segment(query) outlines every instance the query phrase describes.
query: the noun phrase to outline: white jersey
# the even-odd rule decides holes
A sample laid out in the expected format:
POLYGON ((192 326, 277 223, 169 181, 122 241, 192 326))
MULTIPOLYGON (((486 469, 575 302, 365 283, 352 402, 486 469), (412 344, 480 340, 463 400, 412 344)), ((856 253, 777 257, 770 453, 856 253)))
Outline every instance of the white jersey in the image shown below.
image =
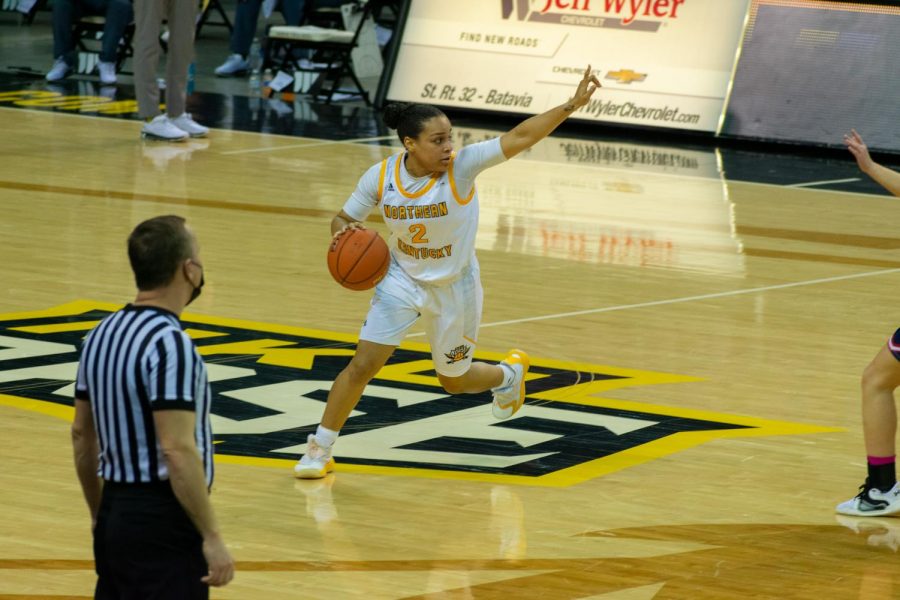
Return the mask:
POLYGON ((357 187, 345 204, 343 212, 361 222, 378 206, 391 234, 388 244, 393 258, 402 269, 415 280, 428 283, 439 283, 453 280, 471 263, 475 255, 475 238, 478 226, 478 197, 474 183, 475 176, 485 169, 505 161, 499 137, 464 147, 451 158, 448 171, 438 176, 412 177, 404 166, 405 153, 394 155, 368 169, 360 179, 357 187))

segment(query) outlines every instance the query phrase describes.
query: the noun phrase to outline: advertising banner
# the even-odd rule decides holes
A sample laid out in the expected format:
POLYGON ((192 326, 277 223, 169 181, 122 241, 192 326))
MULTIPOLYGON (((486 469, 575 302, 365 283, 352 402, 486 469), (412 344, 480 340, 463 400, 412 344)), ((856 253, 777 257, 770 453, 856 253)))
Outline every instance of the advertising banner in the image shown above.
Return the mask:
POLYGON ((387 94, 387 100, 423 102, 442 106, 514 113, 536 114, 568 100, 588 63, 605 87, 573 119, 713 132, 718 128, 750 0, 453 0, 411 0, 387 94))

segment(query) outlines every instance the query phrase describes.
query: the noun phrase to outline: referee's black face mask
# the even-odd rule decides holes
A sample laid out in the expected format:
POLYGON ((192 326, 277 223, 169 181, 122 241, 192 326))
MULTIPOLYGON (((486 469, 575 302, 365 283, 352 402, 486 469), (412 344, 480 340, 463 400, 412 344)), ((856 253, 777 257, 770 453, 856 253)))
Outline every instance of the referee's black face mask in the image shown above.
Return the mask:
POLYGON ((191 260, 191 262, 200 268, 201 272, 201 277, 199 285, 193 288, 191 296, 186 305, 190 305, 196 298, 200 296, 203 287, 205 283, 205 279, 203 271, 203 265, 198 262, 191 260))

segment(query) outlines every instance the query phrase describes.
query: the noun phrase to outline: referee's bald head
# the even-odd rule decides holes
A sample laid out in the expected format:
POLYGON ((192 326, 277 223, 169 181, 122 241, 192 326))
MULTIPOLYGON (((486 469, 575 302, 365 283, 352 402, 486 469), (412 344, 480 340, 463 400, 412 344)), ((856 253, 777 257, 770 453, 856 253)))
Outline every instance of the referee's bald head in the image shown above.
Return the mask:
POLYGON ((170 283, 182 262, 194 257, 196 246, 194 235, 186 225, 184 218, 174 215, 166 215, 149 219, 137 225, 128 238, 128 253, 137 288, 142 291, 158 289, 170 283))

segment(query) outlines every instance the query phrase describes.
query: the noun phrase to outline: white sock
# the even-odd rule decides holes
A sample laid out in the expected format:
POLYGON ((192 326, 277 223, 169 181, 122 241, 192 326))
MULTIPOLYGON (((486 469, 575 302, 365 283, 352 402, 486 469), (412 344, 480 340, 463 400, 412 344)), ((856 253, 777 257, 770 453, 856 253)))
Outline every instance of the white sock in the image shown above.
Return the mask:
POLYGON ((497 390, 507 388, 512 385, 514 379, 516 374, 513 368, 509 365, 502 362, 497 364, 502 370, 504 375, 502 383, 500 385, 492 389, 497 390))
POLYGON ((316 443, 323 448, 330 448, 335 442, 340 432, 326 428, 320 424, 317 429, 315 436, 316 443))

